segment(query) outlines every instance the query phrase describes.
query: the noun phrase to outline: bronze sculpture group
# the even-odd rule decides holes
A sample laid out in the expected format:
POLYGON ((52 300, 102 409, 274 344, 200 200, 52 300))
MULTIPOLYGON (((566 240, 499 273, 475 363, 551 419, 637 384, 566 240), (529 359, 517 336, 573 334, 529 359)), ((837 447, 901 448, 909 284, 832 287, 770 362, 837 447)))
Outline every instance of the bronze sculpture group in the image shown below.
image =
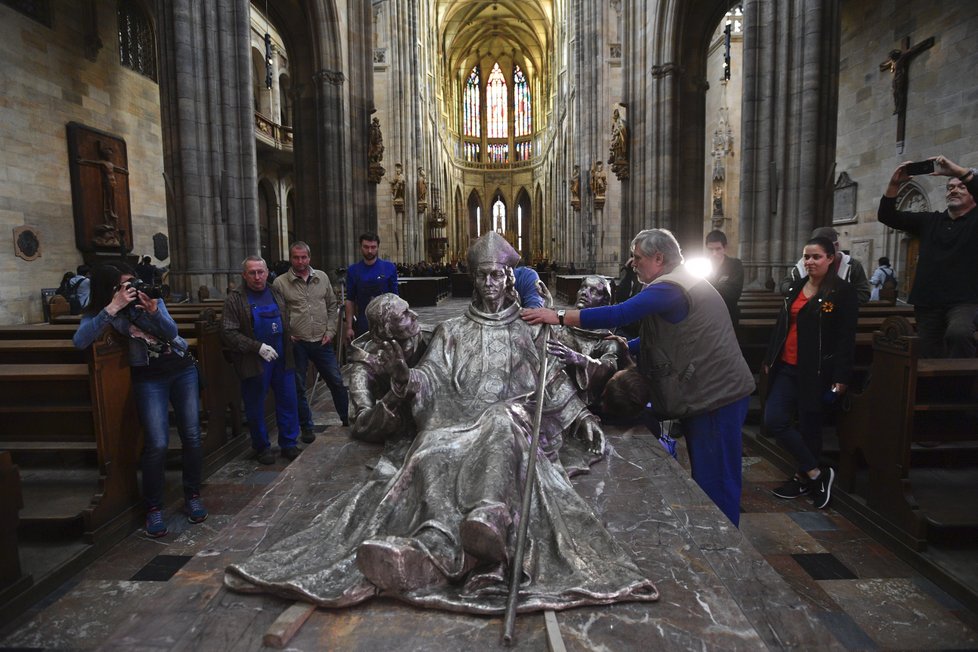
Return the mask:
POLYGON ((483 614, 504 613, 512 568, 520 567, 517 612, 657 599, 659 594, 574 489, 560 452, 576 448, 592 460, 603 454, 604 438, 599 421, 588 409, 588 374, 571 376, 563 363, 541 365, 547 331, 522 321, 512 272, 520 257, 504 238, 491 231, 473 244, 467 258, 476 291, 465 313, 439 325, 433 332, 421 326, 405 301, 391 294, 372 301, 371 332, 356 341, 345 375, 350 387, 353 436, 372 441, 403 440, 400 454, 384 457, 365 480, 329 504, 305 530, 287 536, 266 551, 228 567, 224 581, 232 590, 266 592, 327 607, 349 606, 381 594, 420 606, 483 614), (539 447, 529 511, 523 514, 523 480, 527 470, 540 368, 546 374, 539 426, 539 447), (526 553, 520 563, 515 560, 517 524, 523 519, 528 526, 526 553))

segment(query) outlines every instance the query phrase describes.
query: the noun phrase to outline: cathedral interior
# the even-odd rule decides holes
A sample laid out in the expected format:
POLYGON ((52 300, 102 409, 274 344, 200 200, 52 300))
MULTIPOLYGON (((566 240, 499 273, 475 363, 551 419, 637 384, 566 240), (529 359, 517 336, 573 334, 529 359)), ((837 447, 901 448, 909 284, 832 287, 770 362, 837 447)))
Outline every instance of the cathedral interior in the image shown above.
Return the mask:
MULTIPOLYGON (((899 278, 898 305, 909 294, 919 250, 918 239, 876 221, 880 197, 898 164, 943 155, 965 166, 978 165, 977 87, 965 75, 978 60, 971 29, 978 29, 978 2, 876 0, 212 0, 0 0, 0 50, 5 54, 0 109, 0 222, 14 237, 0 253, 0 327, 25 328, 48 319, 48 299, 66 271, 112 259, 151 257, 175 298, 216 298, 240 281, 240 261, 253 254, 271 263, 288 259, 290 242, 308 242, 313 266, 327 272, 338 287, 344 268, 360 259, 359 234, 378 233, 381 257, 399 264, 458 265, 476 238, 493 231, 504 236, 527 264, 562 275, 584 273, 620 277, 633 235, 646 228, 670 229, 688 258, 702 256, 704 236, 716 228, 727 234, 729 254, 743 260, 746 292, 769 292, 794 264, 814 227, 835 227, 843 248, 869 269, 888 256, 899 278)), ((664 647, 975 648, 978 644, 978 549, 972 547, 978 524, 949 527, 939 561, 919 554, 926 545, 890 534, 855 497, 817 528, 814 512, 790 517, 758 496, 777 478, 762 435, 745 451, 745 514, 748 567, 778 570, 777 600, 802 602, 812 614, 799 623, 772 625, 773 639, 750 614, 762 600, 748 589, 750 573, 709 576, 739 610, 729 638, 713 633, 707 618, 676 608, 630 638, 589 634, 599 615, 568 620, 565 640, 574 649, 637 649, 644 637, 659 637, 664 647), (792 557, 844 552, 850 545, 866 551, 836 575, 806 576, 792 557), (899 620, 898 609, 914 627, 883 627, 899 620)), ((38 563, 33 590, 18 576, 0 583, 0 602, 29 615, 0 631, 0 646, 83 649, 102 645, 243 649, 208 614, 208 639, 143 639, 118 595, 79 587, 87 581, 138 593, 129 577, 162 551, 116 523, 107 539, 76 538, 65 553, 31 552, 21 564, 38 563), (100 599, 114 604, 98 632, 76 637, 100 599), (54 604, 74 630, 42 611, 54 604)), ((276 518, 257 490, 298 481, 333 491, 310 467, 257 472, 236 451, 212 457, 215 520, 225 527, 253 500, 251 519, 276 518)), ((312 649, 379 649, 410 629, 419 610, 383 602, 332 622, 317 614, 303 644, 312 649), (373 632, 358 619, 380 623, 373 632)), ((160 593, 168 623, 184 617, 187 601, 201 603, 222 564, 234 561, 232 538, 199 540, 190 531, 165 554, 191 563, 178 592, 160 593)), ((462 616, 429 616, 432 629, 450 638, 412 638, 409 648, 497 645, 462 616)), ((626 628, 670 600, 669 593, 715 589, 690 569, 656 576, 663 604, 631 605, 614 621, 626 628)), ((944 179, 918 175, 901 188, 896 204, 903 210, 944 210, 944 179)), ((343 449, 343 432, 328 400, 316 402, 330 429, 314 455, 323 466, 343 449)), ((619 446, 661 470, 669 463, 622 431, 619 446)), ((280 600, 271 619, 236 620, 253 648, 284 605, 280 600)), ((667 490, 648 487, 668 505, 691 490, 663 470, 667 490)), ((544 649, 543 617, 521 630, 527 649, 544 649)), ((0 361, 12 376, 34 363, 23 350, 0 361)), ((452 299, 421 316, 436 321, 464 305, 452 299)), ((971 446, 963 490, 975 489, 978 465, 971 446)), ((25 408, 2 405, 21 425, 25 408)), ((626 515, 601 515, 627 531, 626 515)), ((142 614, 154 597, 140 594, 142 614)), ((951 454, 940 464, 965 464, 951 454)))

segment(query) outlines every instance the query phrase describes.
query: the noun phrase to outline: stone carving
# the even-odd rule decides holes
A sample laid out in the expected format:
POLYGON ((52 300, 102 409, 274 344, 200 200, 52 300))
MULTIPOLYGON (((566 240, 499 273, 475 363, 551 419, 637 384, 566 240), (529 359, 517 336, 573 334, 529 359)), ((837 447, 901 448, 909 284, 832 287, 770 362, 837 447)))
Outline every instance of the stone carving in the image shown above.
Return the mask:
POLYGON ((594 197, 595 207, 602 208, 605 202, 607 189, 607 177, 603 167, 603 161, 597 160, 592 165, 590 176, 590 188, 591 192, 594 197))
POLYGON ((628 129, 625 119, 621 114, 620 109, 616 108, 613 112, 611 134, 610 155, 608 162, 611 166, 612 171, 620 181, 629 178, 628 141, 628 129))
POLYGON ((418 177, 416 184, 417 199, 418 213, 424 213, 427 208, 428 181, 424 170, 420 165, 417 169, 418 177))
MULTIPOLYGON (((521 514, 523 472, 533 421, 529 399, 535 391, 545 330, 522 321, 512 272, 520 257, 503 237, 490 231, 471 246, 467 258, 475 292, 466 313, 438 326, 422 359, 412 369, 397 343, 385 342, 381 348, 393 394, 410 402, 418 433, 402 463, 382 458, 365 481, 331 502, 307 529, 278 541, 250 559, 228 566, 224 580, 227 587, 242 591, 262 591, 327 607, 348 607, 380 594, 424 607, 483 614, 502 614, 505 608, 510 561, 514 554, 513 524, 521 521, 529 525, 528 551, 516 608, 522 612, 618 602, 658 600, 658 593, 575 490, 557 458, 562 436, 585 408, 562 366, 548 364, 534 494, 529 513, 521 514)), ((603 434, 591 429, 588 442, 593 450, 603 449, 603 434)))
POLYGON ((851 179, 847 173, 843 170, 840 174, 835 184, 833 196, 833 224, 848 223, 855 222, 857 218, 857 196, 858 184, 851 179))
POLYGON ((570 181, 570 186, 571 202, 572 208, 576 211, 580 210, 580 165, 574 165, 572 175, 570 181))
POLYGON ((16 256, 26 261, 31 261, 36 259, 41 256, 41 245, 37 227, 25 225, 21 225, 13 229, 14 248, 14 252, 16 256))
POLYGON ((370 126, 368 152, 368 178, 370 182, 377 184, 379 183, 386 171, 381 164, 383 157, 384 150, 383 137, 380 122, 378 117, 373 117, 370 126))
POLYGON ((400 163, 396 163, 394 177, 390 183, 391 189, 392 202, 397 212, 402 212, 404 204, 405 181, 403 174, 403 168, 400 163))

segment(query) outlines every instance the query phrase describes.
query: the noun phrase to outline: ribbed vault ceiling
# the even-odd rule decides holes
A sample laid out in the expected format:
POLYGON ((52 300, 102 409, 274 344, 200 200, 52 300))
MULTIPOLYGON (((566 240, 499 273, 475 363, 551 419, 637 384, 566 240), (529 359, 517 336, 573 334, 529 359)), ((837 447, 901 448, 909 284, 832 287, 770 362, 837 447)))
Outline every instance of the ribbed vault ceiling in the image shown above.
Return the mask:
POLYGON ((458 75, 466 71, 484 57, 495 58, 512 55, 517 62, 523 61, 529 74, 538 74, 546 68, 553 42, 553 0, 436 0, 441 53, 448 65, 447 70, 458 75))

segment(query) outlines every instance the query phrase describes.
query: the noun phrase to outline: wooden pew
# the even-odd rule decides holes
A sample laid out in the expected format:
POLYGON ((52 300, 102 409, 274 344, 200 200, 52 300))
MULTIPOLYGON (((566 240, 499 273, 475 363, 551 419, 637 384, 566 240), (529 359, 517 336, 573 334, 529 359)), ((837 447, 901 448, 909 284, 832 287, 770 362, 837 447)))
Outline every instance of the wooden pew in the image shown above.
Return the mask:
POLYGON ((0 603, 5 603, 9 597, 26 589, 32 582, 32 576, 24 574, 21 567, 17 533, 19 522, 19 513, 23 506, 19 469, 13 464, 10 452, 2 451, 0 455, 0 603))
MULTIPOLYGON (((24 527, 36 533, 83 534, 90 541, 119 538, 141 519, 142 512, 136 478, 141 432, 133 403, 126 341, 109 328, 88 351, 76 350, 69 339, 0 339, 0 415, 0 448, 44 465, 54 458, 69 469, 76 486, 54 481, 41 470, 29 472, 24 527)), ((215 469, 247 447, 248 439, 242 435, 240 386, 229 363, 224 359, 220 338, 220 324, 211 311, 193 325, 195 337, 186 338, 197 359, 204 386, 201 396, 202 445, 206 469, 215 469)), ((179 438, 173 435, 170 447, 179 450, 179 438)), ((47 325, 34 325, 35 330, 52 329, 47 325)), ((21 327, 17 332, 24 333, 32 327, 21 327)))
MULTIPOLYGON (((117 528, 128 530, 128 520, 119 518, 139 500, 135 471, 139 451, 137 418, 131 398, 128 363, 128 348, 122 338, 108 329, 84 354, 85 362, 0 363, 0 448, 19 456, 61 456, 94 458, 94 468, 83 465, 54 475, 28 470, 24 476, 25 509, 21 519, 22 527, 37 533, 84 534, 90 542, 117 528)), ((54 347, 49 347, 45 355, 55 355, 54 347)))
POLYGON ((436 306, 439 301, 447 297, 451 292, 451 283, 448 277, 406 277, 398 279, 398 295, 414 307, 436 306))
POLYGON ((873 337, 873 356, 869 379, 864 390, 851 393, 849 407, 838 416, 837 429, 840 444, 839 485, 844 491, 860 495, 883 529, 912 549, 923 550, 929 541, 973 540, 978 534, 978 359, 920 359, 919 342, 908 319, 892 316, 873 337))

